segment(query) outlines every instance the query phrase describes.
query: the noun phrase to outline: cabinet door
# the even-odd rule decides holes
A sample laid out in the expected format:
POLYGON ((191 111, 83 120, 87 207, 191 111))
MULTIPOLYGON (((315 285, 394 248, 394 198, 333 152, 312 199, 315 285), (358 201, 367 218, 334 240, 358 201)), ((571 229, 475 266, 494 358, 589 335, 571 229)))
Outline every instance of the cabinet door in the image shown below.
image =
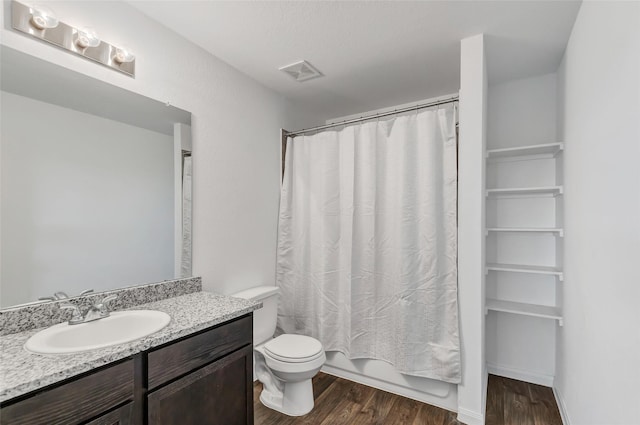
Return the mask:
POLYGON ((132 425, 133 403, 131 402, 115 410, 101 416, 85 424, 86 425, 132 425))
POLYGON ((148 425, 253 425, 252 353, 252 346, 249 345, 215 362, 201 368, 153 392, 148 395, 148 425))

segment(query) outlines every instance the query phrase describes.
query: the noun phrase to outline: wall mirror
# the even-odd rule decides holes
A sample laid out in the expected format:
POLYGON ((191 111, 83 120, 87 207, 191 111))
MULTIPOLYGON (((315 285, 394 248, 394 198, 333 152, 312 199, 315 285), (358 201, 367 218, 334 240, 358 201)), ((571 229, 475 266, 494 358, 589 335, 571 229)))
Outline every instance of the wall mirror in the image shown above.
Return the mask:
POLYGON ((86 289, 98 291, 191 276, 191 172, 190 113, 42 60, 2 45, 0 52, 1 100, 0 283, 0 309, 53 297, 76 296, 86 289))

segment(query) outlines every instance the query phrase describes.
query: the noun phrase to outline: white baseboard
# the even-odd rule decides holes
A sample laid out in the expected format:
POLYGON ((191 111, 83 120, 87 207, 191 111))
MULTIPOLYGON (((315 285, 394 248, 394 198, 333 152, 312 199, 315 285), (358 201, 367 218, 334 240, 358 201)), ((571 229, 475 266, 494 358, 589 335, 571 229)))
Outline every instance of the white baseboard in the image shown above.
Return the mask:
POLYGON ((488 363, 487 366, 488 373, 491 374, 504 377, 518 380, 553 388, 554 376, 542 374, 534 372, 500 366, 488 363))
POLYGON ((458 408, 457 420, 462 423, 468 425, 485 425, 485 419, 483 414, 479 412, 472 411, 464 408, 458 408))
POLYGON ((322 372, 381 390, 425 403, 453 412, 457 412, 457 404, 449 402, 451 398, 443 399, 433 395, 384 381, 325 364, 322 368, 322 372))
POLYGON ((564 425, 571 425, 564 400, 559 391, 554 387, 553 386, 553 391, 556 402, 558 406, 563 424, 564 425))

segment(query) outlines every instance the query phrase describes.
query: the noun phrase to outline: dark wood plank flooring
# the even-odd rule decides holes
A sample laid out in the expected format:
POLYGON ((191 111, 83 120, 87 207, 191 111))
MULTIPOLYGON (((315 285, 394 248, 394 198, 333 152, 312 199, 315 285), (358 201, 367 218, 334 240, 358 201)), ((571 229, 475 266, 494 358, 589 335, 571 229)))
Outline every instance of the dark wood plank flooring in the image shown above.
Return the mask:
POLYGON ((489 375, 487 400, 486 425, 516 424, 521 425, 562 425, 561 417, 551 388, 497 376, 489 375))
MULTIPOLYGON (((254 386, 255 425, 459 425, 455 413, 426 404, 319 372, 313 381, 315 402, 315 408, 307 415, 295 418, 284 415, 263 406, 258 399, 263 386, 257 381, 254 386)), ((486 425, 563 425, 551 389, 506 378, 490 375, 488 385, 486 425)))

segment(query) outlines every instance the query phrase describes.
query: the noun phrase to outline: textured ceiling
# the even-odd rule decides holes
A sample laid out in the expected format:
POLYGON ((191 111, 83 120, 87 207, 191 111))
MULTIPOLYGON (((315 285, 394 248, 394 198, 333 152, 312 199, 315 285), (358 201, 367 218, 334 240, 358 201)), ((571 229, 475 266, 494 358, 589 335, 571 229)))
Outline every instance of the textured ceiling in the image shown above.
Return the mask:
POLYGON ((554 72, 560 62, 580 5, 574 1, 251 1, 176 1, 130 0, 135 7, 266 86, 326 117, 342 116, 455 92, 459 89, 460 39, 480 33, 487 34, 487 57, 490 83, 554 72), (316 67, 326 76, 303 83, 296 82, 277 68, 303 59, 316 67))

